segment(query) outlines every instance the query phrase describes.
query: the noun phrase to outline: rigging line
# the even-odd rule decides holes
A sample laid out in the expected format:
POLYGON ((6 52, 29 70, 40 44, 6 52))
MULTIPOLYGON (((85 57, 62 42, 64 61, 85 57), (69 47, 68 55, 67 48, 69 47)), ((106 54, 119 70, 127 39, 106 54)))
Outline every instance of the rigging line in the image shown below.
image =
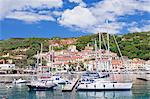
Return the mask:
POLYGON ((120 49, 115 37, 113 33, 113 37, 115 42, 120 55, 123 62, 124 62, 124 60, 120 49))
POLYGON ((102 39, 104 43, 105 49, 107 50, 106 42, 105 41, 103 33, 102 34, 102 39))
POLYGON ((109 37, 109 33, 107 33, 107 39, 108 51, 107 49, 108 53, 107 51, 108 63, 108 67, 107 67, 110 73, 110 68, 111 70, 110 65, 110 48, 109 37))
MULTIPOLYGON (((125 60, 124 61, 123 56, 120 49, 116 39, 113 33, 113 37, 116 44, 118 50, 121 57, 121 59, 124 65, 122 66, 124 66, 126 70, 125 71, 125 72, 128 76, 130 74, 127 72, 125 60)), ((130 78, 129 76, 129 80, 132 80, 130 78)))

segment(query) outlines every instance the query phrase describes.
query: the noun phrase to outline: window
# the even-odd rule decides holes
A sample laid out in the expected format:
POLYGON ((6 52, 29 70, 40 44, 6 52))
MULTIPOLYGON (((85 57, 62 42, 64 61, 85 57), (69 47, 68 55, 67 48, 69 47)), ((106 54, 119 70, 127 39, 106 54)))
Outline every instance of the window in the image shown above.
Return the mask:
POLYGON ((59 80, 59 78, 56 78, 56 80, 59 80))

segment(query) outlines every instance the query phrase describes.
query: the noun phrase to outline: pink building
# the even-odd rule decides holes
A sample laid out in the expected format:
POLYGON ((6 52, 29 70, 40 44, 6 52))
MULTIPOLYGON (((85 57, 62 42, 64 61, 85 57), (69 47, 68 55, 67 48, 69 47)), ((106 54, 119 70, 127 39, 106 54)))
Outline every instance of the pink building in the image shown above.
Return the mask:
POLYGON ((112 69, 115 70, 121 70, 119 69, 123 68, 123 64, 122 60, 118 59, 113 59, 112 62, 112 69))

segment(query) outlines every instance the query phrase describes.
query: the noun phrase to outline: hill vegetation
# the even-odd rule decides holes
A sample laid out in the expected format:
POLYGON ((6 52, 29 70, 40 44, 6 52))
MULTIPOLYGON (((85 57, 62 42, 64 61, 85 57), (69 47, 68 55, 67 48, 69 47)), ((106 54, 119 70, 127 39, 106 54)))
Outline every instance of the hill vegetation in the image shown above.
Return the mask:
MULTIPOLYGON (((43 46, 43 52, 47 52, 49 49, 49 41, 52 40, 60 40, 64 38, 54 37, 54 38, 47 39, 49 38, 13 38, 6 40, 0 41, 0 56, 6 55, 8 53, 12 56, 16 57, 15 56, 23 55, 25 56, 21 59, 13 59, 13 62, 20 67, 24 67, 24 65, 32 65, 34 64, 36 60, 33 57, 33 55, 35 55, 37 51, 40 51, 40 46, 42 42, 43 46)), ((115 36, 120 48, 123 55, 123 56, 127 56, 132 59, 133 58, 139 58, 145 60, 150 60, 150 32, 141 32, 139 33, 130 33, 123 35, 115 35, 115 36)), ((91 34, 93 35, 82 36, 78 38, 76 38, 77 40, 75 45, 76 45, 78 50, 80 51, 84 49, 84 47, 88 44, 92 46, 94 46, 94 42, 96 38, 97 42, 98 42, 98 34, 91 34)), ((111 34, 110 36, 110 49, 113 53, 114 52, 118 53, 118 51, 113 38, 111 34)), ((59 50, 66 49, 68 45, 64 45, 60 47, 54 47, 54 50, 59 50)), ((13 57, 0 57, 0 59, 8 59, 13 57)), ((105 49, 105 44, 103 40, 102 43, 102 48, 105 49)), ((107 40, 106 39, 106 33, 103 33, 103 39, 107 40)))
MULTIPOLYGON (((135 58, 139 58, 145 60, 150 60, 150 32, 142 32, 138 33, 130 33, 123 35, 115 35, 115 37, 117 41, 121 51, 123 55, 123 56, 127 56, 131 59, 135 58)), ((79 50, 84 49, 84 48, 87 44, 88 42, 90 46, 91 45, 95 44, 94 43, 95 38, 96 38, 98 43, 98 34, 94 34, 96 35, 83 36, 78 38, 77 42, 76 46, 77 44, 77 49, 79 50)), ((111 51, 119 54, 118 50, 112 35, 110 35, 110 49, 111 51)), ((102 49, 105 49, 105 44, 103 40, 102 41, 102 49)), ((106 43, 106 33, 103 33, 103 38, 105 41, 106 43)))

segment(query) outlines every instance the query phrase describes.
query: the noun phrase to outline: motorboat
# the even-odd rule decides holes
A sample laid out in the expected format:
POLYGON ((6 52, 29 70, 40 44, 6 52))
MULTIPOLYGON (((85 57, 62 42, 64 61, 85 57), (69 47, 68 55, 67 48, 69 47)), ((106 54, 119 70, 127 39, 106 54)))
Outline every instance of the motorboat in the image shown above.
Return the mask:
POLYGON ((37 81, 32 81, 31 83, 26 86, 28 86, 30 90, 38 91, 49 90, 53 90, 55 86, 56 88, 57 85, 56 84, 51 82, 52 81, 48 82, 50 81, 41 81, 35 80, 37 81))
POLYGON ((53 75, 52 78, 53 83, 58 84, 65 84, 66 83, 66 79, 65 81, 60 75, 53 75))
POLYGON ((26 83, 27 83, 30 81, 24 80, 21 78, 17 79, 19 80, 13 79, 15 80, 11 83, 15 84, 26 83))
POLYGON ((79 80, 79 84, 89 84, 93 82, 94 80, 86 78, 82 78, 79 80))

